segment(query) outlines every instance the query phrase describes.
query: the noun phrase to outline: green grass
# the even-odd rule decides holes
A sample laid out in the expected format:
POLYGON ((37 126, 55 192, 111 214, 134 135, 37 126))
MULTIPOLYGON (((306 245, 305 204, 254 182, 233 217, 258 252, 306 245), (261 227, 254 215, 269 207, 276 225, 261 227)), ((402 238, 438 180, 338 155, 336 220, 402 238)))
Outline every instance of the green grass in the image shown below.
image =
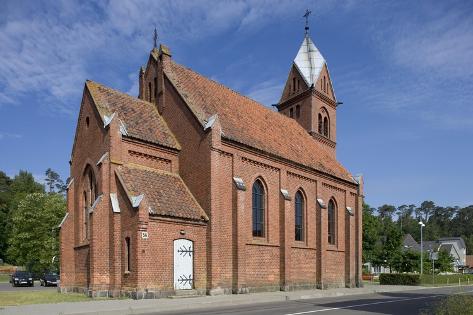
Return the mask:
POLYGON ((8 283, 9 281, 10 275, 8 274, 0 274, 0 283, 8 283))
POLYGON ((473 315, 473 296, 466 295, 462 295, 456 294, 458 295, 453 295, 443 298, 440 302, 435 304, 433 310, 428 310, 427 312, 423 312, 420 314, 450 315, 448 314, 452 314, 473 315))
POLYGON ((65 302, 73 302, 90 301, 91 299, 83 294, 75 293, 71 293, 65 294, 54 291, 24 291, 26 292, 18 291, 5 291, 0 293, 0 306, 12 306, 30 304, 58 303, 65 302))
POLYGON ((435 279, 430 275, 424 274, 421 278, 421 285, 426 286, 431 286, 454 285, 458 285, 460 280, 460 285, 469 285, 467 284, 473 285, 473 275, 460 274, 446 275, 435 275, 435 279), (469 278, 469 283, 468 281, 469 278))

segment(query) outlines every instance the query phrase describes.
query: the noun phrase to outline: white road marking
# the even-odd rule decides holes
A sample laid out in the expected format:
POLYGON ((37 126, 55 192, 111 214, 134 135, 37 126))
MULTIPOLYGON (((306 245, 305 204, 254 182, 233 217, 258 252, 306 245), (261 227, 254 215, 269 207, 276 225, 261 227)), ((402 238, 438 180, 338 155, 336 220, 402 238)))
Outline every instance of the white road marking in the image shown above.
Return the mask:
MULTIPOLYGON (((437 295, 427 296, 422 297, 406 298, 391 300, 387 301, 383 301, 368 303, 358 304, 338 307, 328 308, 317 310, 307 311, 301 312, 284 314, 287 315, 299 315, 330 311, 346 309, 372 305, 383 304, 399 302, 405 301, 416 300, 434 298, 436 297, 445 296, 445 294, 439 294, 437 295)), ((469 293, 473 292, 473 290, 469 291, 467 291, 456 293, 453 294, 462 294, 469 293)))

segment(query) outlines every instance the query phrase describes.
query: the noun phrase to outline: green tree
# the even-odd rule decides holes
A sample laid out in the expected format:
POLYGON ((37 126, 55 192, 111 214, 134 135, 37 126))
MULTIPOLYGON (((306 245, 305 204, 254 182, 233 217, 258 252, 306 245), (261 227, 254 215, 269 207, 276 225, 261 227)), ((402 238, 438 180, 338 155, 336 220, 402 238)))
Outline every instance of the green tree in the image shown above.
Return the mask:
POLYGON ((7 234, 6 223, 8 219, 8 214, 9 210, 8 206, 10 202, 11 195, 10 188, 11 184, 11 180, 4 172, 0 171, 0 223, 1 221, 0 228, 0 258, 5 260, 5 253, 7 246, 7 234))
POLYGON ((58 173, 54 171, 50 168, 48 168, 45 173, 46 177, 45 180, 47 188, 48 186, 49 193, 64 193, 66 189, 66 186, 58 173))
POLYGON ((11 217, 11 231, 8 243, 9 246, 7 251, 10 261, 18 265, 28 266, 31 271, 35 272, 39 272, 52 267, 52 258, 59 255, 58 236, 57 227, 65 214, 66 210, 66 204, 62 195, 57 194, 33 193, 27 195, 19 204, 17 209, 13 213, 11 217))
POLYGON ((378 237, 379 231, 379 220, 374 214, 375 209, 370 207, 368 204, 363 204, 363 225, 362 246, 363 250, 362 254, 363 262, 373 262, 374 257, 375 253, 376 245, 379 239, 378 237))
POLYGON ((454 259, 453 258, 448 252, 444 250, 440 250, 438 253, 438 258, 435 262, 435 268, 441 272, 452 272, 453 270, 453 263, 454 259))

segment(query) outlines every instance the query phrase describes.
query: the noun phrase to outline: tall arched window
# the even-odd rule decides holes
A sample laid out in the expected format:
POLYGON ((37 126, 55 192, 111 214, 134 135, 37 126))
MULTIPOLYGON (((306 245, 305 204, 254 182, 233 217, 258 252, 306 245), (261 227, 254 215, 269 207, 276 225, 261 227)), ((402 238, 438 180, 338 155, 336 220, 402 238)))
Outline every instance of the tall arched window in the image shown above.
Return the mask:
POLYGON ((332 245, 336 243, 336 208, 335 204, 333 200, 330 200, 328 204, 328 243, 332 245))
POLYGON ((155 76, 154 81, 154 96, 155 100, 157 100, 158 92, 157 76, 156 78, 155 76))
POLYGON ((151 82, 149 82, 148 85, 148 99, 150 103, 152 100, 152 91, 151 82))
POLYGON ((329 137, 329 121, 327 117, 324 117, 323 126, 323 132, 324 136, 329 137))
POLYGON ((83 195, 83 204, 84 202, 83 211, 83 225, 84 223, 83 229, 84 227, 83 237, 84 239, 88 239, 89 230, 88 227, 89 216, 88 215, 89 203, 87 198, 87 194, 84 190, 83 195))
POLYGON ((90 165, 84 170, 83 181, 83 224, 84 229, 82 234, 84 239, 88 239, 90 232, 90 226, 89 209, 94 203, 98 196, 98 192, 96 180, 91 166, 90 165))
POLYGON ((298 241, 303 241, 304 239, 304 199, 302 193, 298 191, 295 196, 295 240, 298 241))
POLYGON ((295 110, 296 114, 296 118, 299 118, 300 116, 300 105, 296 105, 296 112, 295 110))
POLYGON ((323 130, 323 119, 321 114, 319 112, 318 117, 318 130, 319 134, 322 134, 323 130))
POLYGON ((252 192, 252 208, 253 230, 253 236, 258 237, 264 237, 264 223, 265 201, 265 193, 263 185, 260 180, 256 180, 253 185, 252 192))

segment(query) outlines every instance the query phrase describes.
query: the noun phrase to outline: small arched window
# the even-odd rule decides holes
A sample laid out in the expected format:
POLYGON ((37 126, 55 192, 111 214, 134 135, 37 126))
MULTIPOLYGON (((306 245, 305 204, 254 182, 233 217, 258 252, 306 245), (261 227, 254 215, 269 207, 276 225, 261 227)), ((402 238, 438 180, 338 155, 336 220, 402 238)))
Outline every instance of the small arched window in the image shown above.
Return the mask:
POLYGON ((154 80, 154 96, 155 100, 157 100, 158 92, 157 77, 155 77, 154 80))
POLYGON ((296 105, 296 118, 299 118, 300 116, 300 105, 296 105))
POLYGON ((319 112, 318 117, 318 130, 319 134, 322 134, 323 130, 323 119, 321 114, 319 112))
POLYGON ((302 193, 298 191, 295 196, 295 240, 298 241, 303 241, 304 239, 304 199, 302 193))
POLYGON ((336 208, 335 204, 333 200, 330 200, 328 204, 328 243, 334 245, 336 242, 336 208))
POLYGON ((294 117, 294 111, 292 107, 291 107, 289 111, 289 115, 291 119, 292 118, 294 117))
POLYGON ((260 180, 256 180, 253 185, 252 192, 252 210, 253 232, 253 236, 258 237, 264 237, 264 233, 265 199, 265 194, 263 185, 260 180))
POLYGON ((324 75, 323 80, 323 89, 325 93, 326 91, 326 78, 324 75))
POLYGON ((329 122, 327 117, 324 117, 323 126, 323 132, 324 136, 329 137, 329 122))
POLYGON ((296 88, 296 79, 297 78, 293 77, 293 92, 295 92, 296 88))
POLYGON ((152 100, 152 85, 150 81, 148 84, 148 90, 149 102, 153 101, 152 100))

